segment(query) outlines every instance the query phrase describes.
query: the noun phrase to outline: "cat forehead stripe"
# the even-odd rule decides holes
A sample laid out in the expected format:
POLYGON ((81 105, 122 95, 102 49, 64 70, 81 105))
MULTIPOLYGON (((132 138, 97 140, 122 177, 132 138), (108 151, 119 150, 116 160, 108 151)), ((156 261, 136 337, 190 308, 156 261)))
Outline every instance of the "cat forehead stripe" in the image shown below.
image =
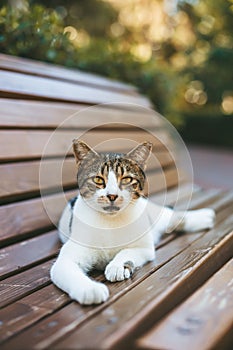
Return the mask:
POLYGON ((110 163, 106 162, 102 165, 100 173, 105 177, 107 177, 109 170, 109 164, 110 163))
POLYGON ((103 176, 107 177, 108 174, 111 168, 117 175, 118 176, 123 176, 125 171, 124 167, 124 163, 123 160, 119 159, 113 159, 106 161, 101 167, 101 171, 100 171, 103 176))
POLYGON ((116 163, 115 170, 117 175, 119 176, 123 176, 124 174, 124 168, 120 162, 119 161, 116 163))

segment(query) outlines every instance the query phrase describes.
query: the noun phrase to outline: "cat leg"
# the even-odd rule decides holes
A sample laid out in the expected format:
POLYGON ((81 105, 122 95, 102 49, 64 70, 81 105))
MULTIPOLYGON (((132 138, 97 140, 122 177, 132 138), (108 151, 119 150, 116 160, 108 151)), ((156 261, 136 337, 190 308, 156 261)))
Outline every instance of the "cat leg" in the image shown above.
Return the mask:
POLYGON ((153 229, 154 242, 157 244, 160 237, 163 233, 169 233, 173 231, 182 231, 195 232, 203 230, 213 228, 215 221, 215 213, 213 209, 207 208, 197 210, 183 211, 175 211, 168 207, 163 207, 157 206, 152 203, 149 208, 149 215, 152 223, 154 219, 153 229), (159 217, 156 221, 155 219, 155 218, 159 217))
POLYGON ((173 214, 171 218, 167 232, 171 232, 173 230, 179 231, 196 232, 207 229, 212 229, 215 223, 215 212, 213 209, 207 208, 202 208, 204 209, 185 211, 187 212, 173 212, 173 214))
POLYGON ((155 254, 154 245, 150 248, 129 248, 121 250, 114 258, 106 267, 105 271, 105 275, 106 279, 112 282, 121 281, 130 277, 133 272, 135 268, 139 267, 150 261, 154 260, 155 254))
POLYGON ((80 266, 80 264, 64 254, 60 254, 54 265, 52 267, 50 273, 51 279, 55 285, 64 291, 73 299, 77 301, 81 304, 88 305, 101 303, 107 300, 109 296, 109 292, 107 287, 102 283, 97 282, 92 280, 86 275, 84 270, 80 266))

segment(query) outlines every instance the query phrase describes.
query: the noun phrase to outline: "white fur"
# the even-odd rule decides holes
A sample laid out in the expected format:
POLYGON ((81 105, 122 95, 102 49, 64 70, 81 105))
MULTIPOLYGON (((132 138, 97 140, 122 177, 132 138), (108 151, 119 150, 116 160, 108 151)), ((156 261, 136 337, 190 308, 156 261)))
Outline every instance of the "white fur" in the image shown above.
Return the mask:
MULTIPOLYGON (((71 208, 67 204, 60 221, 59 228, 60 236, 64 244, 56 261, 51 270, 51 278, 53 282, 73 299, 82 304, 98 304, 107 300, 109 296, 108 288, 103 284, 92 280, 86 275, 93 267, 104 270, 106 279, 112 282, 128 279, 135 268, 139 267, 155 258, 154 244, 158 242, 161 234, 175 228, 192 232, 213 227, 215 215, 213 209, 204 209, 186 212, 175 212, 168 208, 162 208, 145 199, 141 198, 130 204, 122 211, 112 214, 99 212, 90 206, 79 195, 73 210, 74 215, 71 230, 71 237, 69 231, 71 208)), ((116 189, 113 175, 109 185, 111 192, 116 189)))
MULTIPOLYGON (((110 292, 105 284, 94 281, 87 276, 88 272, 94 268, 103 270, 106 278, 109 282, 121 281, 130 277, 134 270, 155 258, 155 251, 154 246, 164 232, 170 232, 175 229, 190 231, 197 231, 212 227, 214 223, 214 211, 210 209, 205 209, 187 212, 175 212, 171 209, 158 206, 143 198, 134 200, 133 189, 137 187, 137 178, 131 178, 129 183, 125 182, 110 169, 107 180, 103 179, 103 189, 98 183, 98 178, 92 178, 93 174, 86 174, 90 186, 96 185, 94 195, 83 198, 80 194, 73 208, 68 204, 61 217, 59 225, 59 235, 64 244, 56 261, 51 270, 51 278, 53 282, 73 299, 82 304, 98 304, 107 300, 110 292)), ((126 156, 137 163, 144 169, 152 148, 150 142, 144 142, 133 149, 126 156)), ((95 158, 100 156, 82 141, 74 140, 73 147, 77 165, 84 159, 87 154, 95 158)))
POLYGON ((108 176, 108 180, 106 185, 105 190, 107 193, 115 194, 119 194, 120 189, 119 189, 116 176, 115 173, 111 170, 110 169, 108 176))
POLYGON ((199 210, 189 211, 186 213, 184 225, 184 231, 188 231, 193 232, 200 231, 205 229, 209 229, 213 227, 215 219, 215 214, 214 210, 208 208, 204 208, 199 210))

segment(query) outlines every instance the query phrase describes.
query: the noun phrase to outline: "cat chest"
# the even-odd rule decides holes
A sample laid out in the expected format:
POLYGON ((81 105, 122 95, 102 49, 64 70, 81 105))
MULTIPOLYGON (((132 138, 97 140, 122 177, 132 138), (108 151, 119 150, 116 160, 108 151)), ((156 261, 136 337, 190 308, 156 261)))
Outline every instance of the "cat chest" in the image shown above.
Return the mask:
POLYGON ((103 249, 113 251, 123 247, 128 246, 132 244, 140 239, 150 230, 151 224, 147 218, 147 215, 142 218, 138 219, 133 222, 125 224, 119 223, 108 227, 107 225, 102 225, 98 222, 93 222, 89 224, 77 218, 73 221, 72 230, 72 239, 81 245, 91 248, 100 250, 103 249))
POLYGON ((116 255, 120 250, 121 249, 116 249, 114 250, 103 250, 95 251, 95 252, 93 256, 94 262, 96 269, 103 270, 104 270, 106 266, 116 255))

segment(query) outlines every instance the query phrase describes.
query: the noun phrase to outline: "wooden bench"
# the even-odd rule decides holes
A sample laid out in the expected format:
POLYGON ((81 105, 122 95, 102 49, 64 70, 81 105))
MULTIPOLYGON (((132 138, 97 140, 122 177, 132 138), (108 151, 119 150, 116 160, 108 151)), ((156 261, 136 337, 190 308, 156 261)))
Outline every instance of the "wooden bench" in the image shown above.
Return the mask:
MULTIPOLYGON (((110 290, 110 299, 102 305, 84 307, 73 301, 50 282, 49 271, 60 248, 55 225, 67 200, 77 194, 74 161, 70 147, 73 138, 79 136, 103 151, 117 149, 125 152, 130 145, 122 141, 126 139, 137 142, 150 138, 155 145, 153 153, 158 163, 150 161, 147 175, 150 183, 149 192, 152 199, 160 203, 164 200, 164 191, 167 191, 166 204, 173 205, 178 199, 177 208, 186 208, 189 200, 190 184, 186 181, 185 172, 178 168, 169 144, 170 137, 158 121, 155 138, 144 130, 150 105, 149 101, 130 86, 92 75, 51 65, 4 55, 0 55, 0 194, 1 201, 0 212, 0 339, 1 349, 188 349, 227 349, 232 347, 233 307, 232 257, 233 247, 233 193, 223 193, 216 189, 204 191, 195 185, 189 205, 191 209, 209 206, 217 211, 216 227, 208 231, 185 235, 172 234, 163 238, 157 249, 157 259, 137 271, 130 280, 113 284, 106 282, 110 290), (139 127, 117 122, 120 117, 126 120, 137 120, 139 127), (85 117, 68 118, 78 112, 85 117), (97 104, 105 104, 90 109, 86 108, 97 104)), ((103 274, 94 271, 93 277, 101 282, 105 280, 103 274)))

